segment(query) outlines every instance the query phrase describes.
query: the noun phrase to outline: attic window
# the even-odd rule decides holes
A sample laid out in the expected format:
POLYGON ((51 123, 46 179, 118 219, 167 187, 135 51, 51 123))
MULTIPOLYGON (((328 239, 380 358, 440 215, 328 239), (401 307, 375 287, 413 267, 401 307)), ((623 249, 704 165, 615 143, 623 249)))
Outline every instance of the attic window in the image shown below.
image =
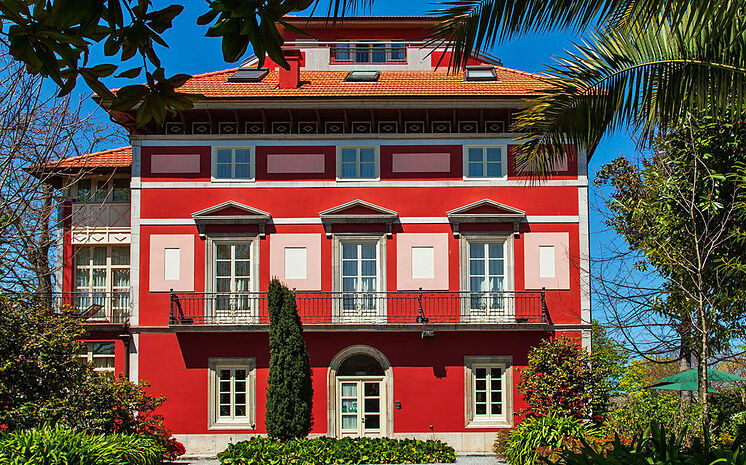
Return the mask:
POLYGON ((374 70, 376 71, 350 71, 346 77, 345 81, 352 82, 377 82, 380 75, 380 71, 374 70))
POLYGON ((236 73, 235 73, 228 78, 228 82, 260 82, 268 73, 268 69, 266 68, 257 69, 249 68, 239 68, 236 73))
POLYGON ((497 81, 496 74, 494 67, 490 66, 466 66, 466 81, 497 81))

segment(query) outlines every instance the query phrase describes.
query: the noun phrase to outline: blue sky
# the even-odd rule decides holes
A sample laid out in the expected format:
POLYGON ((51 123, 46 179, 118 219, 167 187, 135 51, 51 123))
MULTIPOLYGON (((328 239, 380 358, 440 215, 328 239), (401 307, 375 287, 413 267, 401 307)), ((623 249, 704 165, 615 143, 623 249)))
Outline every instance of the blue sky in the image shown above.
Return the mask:
MULTIPOLYGON (((164 36, 171 48, 159 50, 160 55, 168 76, 178 73, 194 74, 224 69, 236 65, 223 62, 219 39, 204 37, 205 27, 196 25, 196 18, 206 10, 202 2, 191 0, 186 2, 155 0, 156 7, 160 8, 172 3, 181 3, 186 5, 184 12, 175 20, 173 29, 168 31, 164 36)), ((542 71, 547 64, 551 64, 554 56, 560 55, 564 50, 571 49, 573 41, 578 42, 582 37, 559 33, 531 35, 495 47, 487 52, 500 58, 505 66, 525 71, 534 72, 542 71)), ((598 148, 589 165, 589 179, 593 180, 595 172, 604 164, 621 155, 633 155, 635 148, 632 139, 625 131, 608 136, 598 148)), ((434 7, 431 3, 420 0, 376 0, 371 15, 423 15, 434 7)), ((604 229, 601 214, 592 206, 591 211, 591 252, 594 257, 599 255, 600 247, 613 238, 604 229)), ((116 86, 124 83, 113 81, 107 81, 108 85, 116 86)), ((600 316, 602 309, 595 305, 594 312, 600 316)), ((599 191, 595 188, 591 187, 591 196, 599 191)), ((80 84, 79 88, 82 92, 86 88, 80 84)), ((129 68, 125 65, 121 70, 129 68)))

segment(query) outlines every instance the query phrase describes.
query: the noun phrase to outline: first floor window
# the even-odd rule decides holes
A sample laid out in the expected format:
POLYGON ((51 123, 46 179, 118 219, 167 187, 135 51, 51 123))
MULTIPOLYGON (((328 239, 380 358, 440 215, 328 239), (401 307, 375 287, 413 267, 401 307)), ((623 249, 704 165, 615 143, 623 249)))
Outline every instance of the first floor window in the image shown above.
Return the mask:
POLYGON ((83 362, 91 364, 94 371, 113 374, 115 369, 115 344, 112 342, 92 342, 83 344, 79 357, 83 362))
POLYGON ((505 240, 468 240, 468 283, 470 295, 470 306, 472 310, 479 309, 499 309, 503 308, 504 295, 502 294, 505 289, 505 240))
POLYGON ((479 356, 475 357, 465 357, 465 361, 467 389, 467 427, 472 422, 474 426, 485 425, 500 425, 509 423, 512 415, 510 403, 511 398, 510 369, 511 363, 509 357, 479 356))
POLYGON ((71 302, 78 310, 86 312, 89 318, 105 318, 114 316, 129 306, 130 278, 130 255, 129 246, 82 246, 75 249, 75 302, 71 302))
POLYGON ((253 376, 254 364, 253 359, 210 359, 211 395, 211 426, 225 425, 230 426, 249 426, 253 423, 254 401, 254 381, 253 376))
POLYGON ((218 317, 250 317, 248 313, 251 309, 252 303, 252 297, 250 293, 252 289, 252 243, 248 241, 221 241, 214 241, 212 270, 214 278, 213 288, 215 292, 215 309, 218 317))
POLYGON ((107 202, 130 203, 130 182, 129 178, 85 178, 79 180, 76 184, 75 193, 74 197, 76 202, 101 203, 107 202))

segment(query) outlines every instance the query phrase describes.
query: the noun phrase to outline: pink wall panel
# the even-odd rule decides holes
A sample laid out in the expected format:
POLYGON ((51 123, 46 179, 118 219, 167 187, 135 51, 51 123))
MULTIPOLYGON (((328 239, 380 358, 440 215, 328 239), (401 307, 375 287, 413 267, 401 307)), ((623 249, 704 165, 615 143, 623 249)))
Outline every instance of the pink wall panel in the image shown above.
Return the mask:
POLYGON ((201 159, 200 154, 153 154, 151 157, 151 173, 199 173, 201 168, 201 159))
POLYGON ((420 173, 418 172, 430 173, 437 172, 446 173, 450 172, 450 162, 451 154, 447 152, 442 153, 392 153, 392 173, 401 173, 405 172, 412 173, 420 173))
POLYGON ((323 233, 315 234, 271 234, 269 240, 270 244, 269 251, 269 267, 270 279, 276 277, 285 283, 290 289, 305 290, 321 290, 321 277, 322 273, 321 256, 321 244, 323 233), (304 248, 306 253, 306 279, 286 278, 285 267, 285 248, 304 248))
POLYGON ((546 232, 542 233, 535 232, 524 234, 525 276, 525 289, 570 289, 570 271, 569 234, 565 232, 553 233, 546 232), (554 267, 555 273, 554 277, 541 277, 539 271, 539 246, 554 246, 554 267))
POLYGON ((176 291, 194 291, 194 235, 180 235, 174 234, 172 235, 150 235, 149 278, 149 290, 154 291, 168 291, 172 289, 176 291), (179 249, 179 279, 165 279, 164 273, 165 267, 165 249, 179 249))
POLYGON ((325 173, 325 156, 323 153, 317 154, 281 154, 269 153, 267 156, 267 173, 325 173))
POLYGON ((448 245, 449 233, 399 233, 396 238, 397 260, 397 290, 415 290, 421 287, 425 290, 448 290, 449 282, 449 272, 448 260, 449 250, 448 245), (412 270, 412 247, 432 247, 434 254, 434 271, 433 278, 423 278, 413 277, 412 270))

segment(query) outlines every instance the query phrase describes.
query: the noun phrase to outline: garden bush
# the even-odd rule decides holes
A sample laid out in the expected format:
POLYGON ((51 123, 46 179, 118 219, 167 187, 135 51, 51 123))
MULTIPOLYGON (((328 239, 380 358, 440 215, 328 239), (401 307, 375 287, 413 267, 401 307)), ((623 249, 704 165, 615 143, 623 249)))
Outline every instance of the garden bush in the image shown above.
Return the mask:
POLYGON ((552 461, 556 461, 562 451, 578 449, 583 442, 595 444, 603 440, 607 435, 606 430, 582 420, 556 413, 551 413, 544 416, 527 419, 508 432, 499 434, 493 448, 498 457, 505 460, 512 465, 532 465, 539 462, 541 458, 552 461))
POLYGON ((663 426, 654 423, 627 445, 617 437, 607 443, 603 451, 586 444, 576 450, 568 450, 562 453, 558 463, 565 465, 606 465, 610 464, 643 465, 746 465, 746 454, 741 448, 725 449, 706 449, 696 437, 690 447, 684 444, 685 436, 681 434, 671 433, 663 426))
POLYGON ((455 463, 455 450, 450 446, 440 441, 432 440, 425 441, 408 439, 401 440, 386 438, 349 438, 337 439, 325 437, 279 441, 263 437, 255 437, 250 440, 232 444, 224 451, 218 454, 218 458, 223 465, 261 465, 266 464, 299 465, 332 464, 368 464, 431 463, 455 463))
POLYGON ((5 465, 156 465, 161 463, 164 451, 155 440, 139 435, 103 435, 89 434, 60 427, 44 427, 37 429, 19 430, 8 433, 0 433, 0 464, 5 465))

